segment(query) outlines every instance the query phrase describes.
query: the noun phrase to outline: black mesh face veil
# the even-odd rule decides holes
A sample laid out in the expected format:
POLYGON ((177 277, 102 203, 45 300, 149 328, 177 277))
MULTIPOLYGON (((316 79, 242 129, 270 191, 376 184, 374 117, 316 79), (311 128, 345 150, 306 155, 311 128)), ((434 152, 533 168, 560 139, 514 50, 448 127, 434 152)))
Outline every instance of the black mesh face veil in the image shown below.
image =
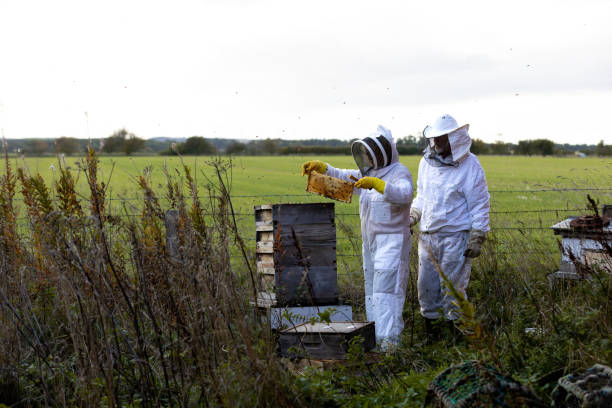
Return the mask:
POLYGON ((382 148, 382 150, 385 155, 385 159, 386 159, 384 163, 381 167, 385 167, 391 164, 392 158, 392 149, 391 144, 388 140, 387 138, 382 135, 381 135, 376 138, 376 139, 382 148))
POLYGON ((358 167, 362 174, 362 176, 366 176, 369 171, 375 168, 376 164, 373 160, 373 157, 368 146, 361 141, 358 140, 353 143, 351 147, 351 151, 354 159, 358 167))
POLYGON ((376 142, 370 137, 367 137, 363 139, 364 144, 368 146, 370 150, 373 154, 374 162, 375 160, 374 167, 376 169, 384 166, 384 161, 385 163, 384 157, 382 151, 376 142))
POLYGON ((382 135, 380 135, 375 138, 370 137, 366 137, 363 141, 369 147, 373 154, 376 161, 376 169, 388 166, 392 160, 392 150, 391 143, 382 135))

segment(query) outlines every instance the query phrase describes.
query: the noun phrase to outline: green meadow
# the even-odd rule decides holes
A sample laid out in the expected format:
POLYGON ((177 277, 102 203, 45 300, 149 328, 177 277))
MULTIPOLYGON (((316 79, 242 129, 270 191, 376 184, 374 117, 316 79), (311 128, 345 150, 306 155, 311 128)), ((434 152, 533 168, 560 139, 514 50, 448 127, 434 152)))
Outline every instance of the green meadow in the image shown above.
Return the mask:
MULTIPOLYGON (((558 261, 556 239, 549 227, 571 215, 586 214, 586 194, 590 195, 601 203, 612 203, 612 158, 593 158, 481 156, 480 160, 484 168, 491 196, 491 220, 490 249, 501 255, 513 256, 526 250, 517 247, 516 240, 528 236, 541 247, 548 249, 552 269, 558 261)), ((350 156, 238 156, 231 159, 231 194, 241 233, 254 247, 254 228, 253 207, 262 204, 321 202, 329 199, 305 192, 307 178, 301 176, 301 164, 308 160, 319 159, 339 168, 354 168, 354 162, 350 156)), ((100 176, 108 184, 108 195, 116 214, 138 214, 142 196, 137 183, 137 176, 145 175, 163 203, 166 181, 165 171, 174 176, 182 177, 181 165, 190 167, 199 187, 201 197, 208 197, 208 187, 216 184, 215 175, 209 162, 217 159, 229 161, 227 157, 107 157, 101 156, 100 176)), ((358 207, 358 197, 350 204, 336 202, 339 266, 340 274, 350 274, 359 269, 360 241, 358 207)), ((10 159, 14 167, 26 167, 31 174, 38 173, 50 184, 55 179, 59 163, 57 158, 10 159)), ((78 177, 81 190, 87 191, 81 168, 81 157, 67 157, 64 162, 78 177)), ((420 156, 403 156, 400 161, 412 172, 415 189, 420 156)))
MULTIPOLYGON (((491 229, 481 255, 474 260, 466 298, 461 303, 460 335, 444 325, 440 339, 428 338, 419 311, 417 284, 417 227, 414 231, 409 280, 404 308, 404 329, 399 347, 367 367, 360 347, 351 348, 348 366, 326 371, 305 368, 297 371, 291 362, 277 357, 276 337, 254 312, 249 301, 256 295, 255 278, 246 272, 255 260, 255 227, 253 207, 261 204, 323 202, 329 199, 305 192, 306 178, 300 175, 302 162, 318 158, 337 167, 355 168, 350 156, 238 157, 153 157, 100 157, 97 184, 103 180, 107 190, 104 216, 84 217, 71 206, 73 216, 66 217, 58 208, 74 196, 70 192, 58 197, 54 188, 59 166, 69 167, 76 180, 81 207, 88 209, 89 192, 82 158, 10 158, 11 169, 22 168, 26 176, 26 196, 32 198, 26 213, 18 182, 15 200, 18 228, 14 228, 12 208, 6 203, 12 185, 3 178, 0 210, 5 215, 0 232, 2 281, 0 319, 3 328, 0 351, 0 406, 35 400, 30 406, 199 406, 423 407, 429 382, 449 365, 479 359, 531 388, 549 407, 559 377, 583 371, 596 363, 611 365, 612 301, 611 276, 596 265, 586 271, 595 278, 551 284, 550 273, 558 270, 561 254, 551 226, 571 215, 588 214, 587 193, 600 204, 612 203, 612 159, 490 156, 481 157, 491 196, 491 229), (168 177, 181 182, 189 198, 184 165, 196 180, 202 212, 184 207, 179 257, 171 254, 162 217, 169 204, 165 197, 168 177), (239 235, 246 244, 242 252, 223 198, 213 163, 224 163, 239 235), (139 176, 144 178, 162 204, 141 217, 143 206, 151 203, 138 185, 139 176), (40 173, 57 203, 49 203, 46 189, 33 176, 40 173)), ((338 294, 353 309, 353 320, 365 320, 358 199, 349 204, 336 202, 338 294)), ((411 170, 415 184, 420 156, 401 157, 401 161, 411 170)))
MULTIPOLYGON (((587 193, 602 203, 612 202, 612 158, 581 158, 482 156, 480 160, 484 168, 491 196, 491 223, 493 227, 518 227, 535 222, 545 224, 554 222, 570 210, 585 208, 585 198, 587 193)), ((327 199, 305 192, 306 178, 300 175, 301 164, 306 160, 319 159, 341 168, 355 168, 352 158, 348 156, 311 157, 307 156, 239 156, 233 158, 230 185, 236 211, 245 217, 252 213, 255 205, 274 203, 323 201, 327 199)), ((191 168, 201 190, 202 195, 206 195, 206 187, 216 180, 209 163, 212 157, 155 157, 101 157, 101 176, 109 185, 108 196, 114 199, 125 199, 130 200, 141 197, 137 184, 137 177, 146 174, 151 186, 163 197, 166 180, 165 167, 172 176, 180 172, 181 162, 191 168)), ((59 162, 54 158, 11 159, 14 167, 27 167, 31 174, 38 173, 48 182, 53 182, 59 162)), ((404 156, 400 161, 410 169, 415 187, 420 156, 404 156)), ((351 204, 336 202, 336 214, 355 214, 359 210, 356 198, 351 204)), ((65 162, 78 176, 81 159, 74 157, 65 158, 65 162)), ((82 191, 87 191, 83 177, 78 177, 82 191)))

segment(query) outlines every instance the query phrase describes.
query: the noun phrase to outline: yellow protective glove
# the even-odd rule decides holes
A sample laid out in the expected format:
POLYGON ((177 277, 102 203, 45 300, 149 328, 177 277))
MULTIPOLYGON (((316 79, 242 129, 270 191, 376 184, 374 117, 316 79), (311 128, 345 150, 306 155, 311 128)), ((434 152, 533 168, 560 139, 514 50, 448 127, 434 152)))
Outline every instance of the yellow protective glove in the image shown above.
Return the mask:
POLYGON ((364 177, 356 181, 354 186, 358 188, 367 189, 371 189, 373 188, 381 194, 384 194, 384 191, 386 183, 382 179, 374 177, 364 177))
POLYGON ((315 171, 322 174, 325 174, 327 170, 327 163, 318 160, 314 160, 312 161, 308 161, 302 164, 302 176, 309 174, 313 171, 315 171))

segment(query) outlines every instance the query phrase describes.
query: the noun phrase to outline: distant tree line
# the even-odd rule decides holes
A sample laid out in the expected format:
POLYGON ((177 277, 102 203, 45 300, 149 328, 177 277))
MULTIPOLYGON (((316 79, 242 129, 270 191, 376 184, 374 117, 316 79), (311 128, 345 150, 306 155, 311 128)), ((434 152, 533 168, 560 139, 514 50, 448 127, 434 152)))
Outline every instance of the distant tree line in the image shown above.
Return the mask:
MULTIPOLYGON (((216 154, 239 155, 351 155, 350 147, 353 140, 349 141, 334 139, 317 139, 299 140, 271 139, 239 140, 193 136, 185 139, 171 138, 155 138, 146 140, 125 129, 119 129, 106 138, 88 140, 62 136, 56 139, 7 139, 8 152, 33 156, 62 154, 69 155, 82 154, 87 151, 89 145, 103 154, 118 155, 149 155, 153 154, 172 155, 211 155, 216 154)), ((612 156, 612 145, 606 145, 603 140, 596 145, 579 145, 557 144, 547 139, 521 140, 516 144, 499 141, 488 143, 478 139, 472 139, 471 151, 478 155, 497 155, 560 156, 575 155, 612 156)), ((397 149, 400 155, 421 155, 429 142, 421 135, 417 137, 410 135, 396 139, 397 149)))

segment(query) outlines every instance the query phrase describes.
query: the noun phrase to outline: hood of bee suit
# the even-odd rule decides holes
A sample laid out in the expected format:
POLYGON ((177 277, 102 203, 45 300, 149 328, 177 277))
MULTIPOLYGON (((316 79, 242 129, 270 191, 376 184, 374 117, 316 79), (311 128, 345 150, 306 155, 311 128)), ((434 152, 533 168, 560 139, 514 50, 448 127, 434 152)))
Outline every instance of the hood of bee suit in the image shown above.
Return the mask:
POLYGON ((425 157, 439 162, 444 165, 456 165, 466 158, 470 150, 472 142, 468 132, 469 128, 469 124, 459 126, 454 118, 450 115, 446 114, 436 119, 432 126, 427 126, 423 132, 423 136, 427 138, 429 142, 429 146, 425 149, 425 157), (449 142, 451 150, 451 156, 444 159, 438 156, 433 148, 433 138, 444 135, 448 135, 449 142))
POLYGON ((353 156, 363 176, 380 177, 384 176, 396 163, 399 163, 399 157, 395 143, 393 139, 391 131, 383 126, 379 125, 376 131, 364 138, 353 142, 352 148, 353 156), (367 152, 371 161, 367 167, 363 164, 357 156, 357 151, 367 152))

